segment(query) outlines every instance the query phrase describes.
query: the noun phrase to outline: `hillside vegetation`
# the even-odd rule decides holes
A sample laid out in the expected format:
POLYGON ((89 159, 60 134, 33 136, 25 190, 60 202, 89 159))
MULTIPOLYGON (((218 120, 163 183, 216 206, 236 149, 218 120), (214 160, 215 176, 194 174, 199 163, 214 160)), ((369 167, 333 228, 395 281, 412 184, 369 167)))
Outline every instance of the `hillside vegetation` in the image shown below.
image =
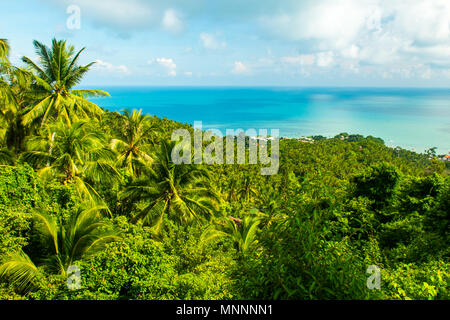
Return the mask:
POLYGON ((143 114, 139 111, 107 112, 90 101, 90 97, 107 96, 108 92, 75 88, 92 65, 80 66, 77 61, 81 53, 64 41, 53 40, 51 48, 35 41, 39 64, 24 56, 24 68, 13 67, 8 60, 9 45, 5 39, 0 41, 0 299, 445 299, 449 299, 449 263, 450 179, 444 163, 427 155, 387 147, 380 138, 341 134, 333 138, 315 137, 313 144, 293 139, 281 139, 280 144, 280 169, 277 175, 265 176, 260 174, 261 165, 175 165, 170 158, 174 142, 170 141, 172 132, 180 127, 193 131, 192 126, 143 114), (369 289, 367 268, 374 265, 381 270, 380 289, 369 289), (73 265, 80 269, 79 289, 72 290, 67 285, 73 265))

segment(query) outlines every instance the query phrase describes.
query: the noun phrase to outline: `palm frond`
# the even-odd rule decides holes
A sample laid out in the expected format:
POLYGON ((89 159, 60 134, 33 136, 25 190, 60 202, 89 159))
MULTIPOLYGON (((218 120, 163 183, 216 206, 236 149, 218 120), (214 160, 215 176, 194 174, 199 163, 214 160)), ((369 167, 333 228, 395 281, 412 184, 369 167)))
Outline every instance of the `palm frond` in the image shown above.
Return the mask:
POLYGON ((18 292, 23 294, 30 291, 36 287, 36 281, 38 278, 38 269, 35 265, 30 259, 22 250, 18 252, 12 253, 1 257, 0 262, 0 279, 2 279, 14 286, 18 292))
POLYGON ((107 97, 111 95, 108 92, 100 90, 86 89, 73 89, 75 90, 71 90, 71 94, 87 99, 87 98, 100 97, 107 97))
POLYGON ((42 240, 53 250, 54 250, 54 254, 59 255, 58 232, 58 226, 56 222, 55 218, 52 217, 43 213, 34 213, 33 215, 35 222, 35 228, 40 235, 42 240))
POLYGON ((224 231, 218 230, 215 226, 211 225, 205 229, 202 233, 200 237, 198 245, 200 249, 201 248, 202 248, 213 241, 214 240, 229 237, 230 235, 224 231))
POLYGON ((0 148, 0 165, 14 165, 14 156, 12 152, 6 148, 2 148, 1 150, 0 148))
POLYGON ((41 101, 37 104, 27 113, 23 116, 23 120, 22 121, 24 125, 28 125, 38 118, 40 118, 49 113, 53 104, 54 101, 53 96, 49 96, 41 101))
POLYGON ((0 39, 0 60, 7 61, 7 59, 9 55, 10 47, 7 39, 0 39))

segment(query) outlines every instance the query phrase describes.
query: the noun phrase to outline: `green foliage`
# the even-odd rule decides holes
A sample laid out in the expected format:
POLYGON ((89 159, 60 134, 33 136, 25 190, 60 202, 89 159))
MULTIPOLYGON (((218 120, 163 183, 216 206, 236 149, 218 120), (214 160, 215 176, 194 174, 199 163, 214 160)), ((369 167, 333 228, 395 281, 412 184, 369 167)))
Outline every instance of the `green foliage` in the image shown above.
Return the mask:
POLYGON ((141 172, 145 172, 147 167, 152 163, 153 159, 150 150, 152 139, 151 135, 155 133, 152 132, 154 128, 151 123, 149 115, 142 115, 140 111, 135 110, 131 113, 125 109, 121 122, 121 125, 115 133, 116 138, 111 140, 112 148, 118 152, 118 166, 127 168, 127 169, 131 176, 139 176, 141 172))
POLYGON ((40 65, 25 57, 28 70, 14 68, 8 61, 9 44, 0 38, 0 300, 7 299, 273 299, 449 299, 450 179, 444 163, 437 158, 433 147, 423 154, 386 146, 381 138, 344 133, 330 139, 315 135, 312 140, 282 139, 280 143, 280 166, 278 175, 264 176, 260 174, 261 165, 175 165, 170 157, 175 143, 170 142, 172 131, 182 128, 194 132, 190 125, 143 114, 136 110, 121 113, 104 111, 87 99, 107 95, 105 91, 77 89, 77 85, 92 65, 78 66, 78 59, 84 49, 78 52, 64 41, 53 40, 51 49, 39 42, 34 42, 40 65), (381 290, 368 290, 367 285, 367 266, 377 265, 381 271, 381 290), (81 290, 69 290, 67 269, 72 264, 81 268, 81 290))
POLYGON ((37 176, 33 169, 29 165, 25 164, 26 165, 13 167, 9 166, 0 166, 0 209, 7 207, 11 207, 13 208, 27 210, 38 207, 42 201, 41 192, 42 194, 42 189, 39 184, 37 176))
POLYGON ((10 47, 7 39, 0 39, 0 60, 7 60, 8 54, 9 56, 10 47))
POLYGON ((165 242, 156 241, 150 237, 151 233, 139 226, 131 225, 122 217, 115 220, 117 227, 121 229, 124 235, 124 241, 110 244, 97 256, 80 264, 82 277, 81 289, 77 291, 68 291, 62 278, 52 278, 41 284, 41 289, 31 295, 35 299, 125 299, 129 300, 142 299, 228 299, 233 297, 229 277, 227 270, 232 262, 215 250, 197 251, 195 245, 196 241, 192 234, 193 229, 189 228, 185 230, 173 224, 161 232, 165 242))
POLYGON ((211 225, 205 229, 200 238, 200 246, 202 247, 213 241, 217 241, 218 239, 227 238, 232 242, 234 246, 240 253, 244 254, 255 248, 257 244, 257 234, 259 231, 259 226, 261 222, 261 217, 253 216, 248 215, 241 219, 230 217, 225 219, 221 219, 216 225, 211 225))
POLYGON ((16 252, 10 253, 3 255, 0 261, 0 279, 4 280, 8 283, 13 285, 14 289, 19 293, 25 293, 31 290, 36 289, 36 282, 39 276, 39 272, 37 267, 23 251, 16 252))
POLYGON ((245 296, 255 299, 363 299, 369 297, 369 293, 365 287, 365 265, 350 241, 345 238, 339 241, 325 241, 328 227, 324 225, 326 218, 316 211, 311 212, 301 211, 267 229, 261 236, 261 250, 257 250, 254 256, 244 260, 239 279, 238 286, 242 288, 245 296))
POLYGON ((73 89, 80 81, 94 63, 82 66, 76 64, 84 48, 75 53, 75 46, 67 45, 66 41, 53 39, 51 49, 38 41, 33 42, 38 57, 41 65, 37 65, 33 60, 27 57, 22 58, 23 62, 33 71, 33 77, 36 87, 34 91, 38 93, 36 101, 24 115, 22 121, 24 125, 29 125, 36 121, 40 121, 42 127, 49 119, 63 119, 68 126, 80 118, 87 118, 100 115, 102 111, 98 106, 87 100, 88 97, 105 96, 110 95, 104 91, 85 89, 73 89))
POLYGON ((35 237, 31 237, 37 244, 32 242, 23 250, 30 252, 30 256, 21 250, 16 251, 2 255, 0 262, 0 278, 13 285, 20 293, 26 293, 36 288, 36 283, 39 276, 39 271, 37 265, 42 266, 48 273, 66 275, 66 270, 77 261, 87 258, 103 250, 106 244, 120 239, 112 228, 109 222, 103 219, 99 213, 99 208, 89 208, 84 210, 80 209, 72 215, 70 220, 65 224, 58 223, 56 218, 45 214, 33 212, 33 229, 35 237))
POLYGON ((20 212, 0 212, 0 256, 1 256, 10 252, 14 252, 19 250, 28 243, 28 239, 27 234, 30 228, 30 222, 31 214, 28 214, 20 212))
POLYGON ((450 266, 448 262, 438 260, 424 265, 406 264, 399 264, 395 269, 382 272, 383 281, 382 285, 383 289, 384 298, 390 299, 417 300, 430 300, 437 299, 448 300, 450 297, 449 291, 450 285, 450 266))
POLYGON ((134 181, 127 186, 121 196, 122 199, 133 202, 146 201, 146 206, 131 220, 135 222, 143 218, 145 223, 154 227, 156 233, 158 233, 166 216, 181 223, 185 223, 211 216, 213 212, 215 194, 211 189, 207 179, 208 175, 207 171, 202 168, 183 164, 177 165, 172 162, 171 152, 175 142, 170 142, 162 141, 160 149, 156 155, 157 159, 153 168, 152 172, 134 181))
POLYGON ((374 202, 374 208, 380 208, 386 205, 393 197, 399 178, 399 174, 394 166, 385 163, 381 163, 371 167, 365 172, 355 177, 354 179, 356 187, 355 194, 356 197, 362 196, 366 197, 374 202))

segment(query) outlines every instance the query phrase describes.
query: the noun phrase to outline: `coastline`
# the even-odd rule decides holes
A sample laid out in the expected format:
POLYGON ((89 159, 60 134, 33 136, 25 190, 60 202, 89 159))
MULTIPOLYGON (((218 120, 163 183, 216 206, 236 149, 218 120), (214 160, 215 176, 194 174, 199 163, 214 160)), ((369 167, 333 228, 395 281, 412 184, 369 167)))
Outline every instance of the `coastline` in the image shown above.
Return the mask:
POLYGON ((226 129, 266 129, 279 128, 281 136, 298 139, 304 136, 321 135, 330 138, 344 132, 382 138, 387 146, 394 148, 398 146, 405 149, 420 153, 436 146, 438 154, 450 153, 450 145, 445 142, 450 141, 450 89, 374 88, 307 88, 285 87, 187 87, 111 86, 103 88, 112 95, 107 98, 95 98, 91 101, 110 111, 120 111, 124 109, 142 109, 144 113, 192 125, 196 121, 202 121, 205 128, 212 128, 224 131, 226 129))

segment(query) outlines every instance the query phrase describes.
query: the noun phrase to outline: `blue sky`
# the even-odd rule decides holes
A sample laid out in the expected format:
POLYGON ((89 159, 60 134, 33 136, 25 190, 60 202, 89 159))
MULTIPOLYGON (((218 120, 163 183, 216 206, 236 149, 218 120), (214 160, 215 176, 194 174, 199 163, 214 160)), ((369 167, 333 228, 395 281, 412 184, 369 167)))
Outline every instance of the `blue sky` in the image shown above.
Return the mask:
POLYGON ((149 85, 318 86, 353 86, 450 87, 450 0, 267 0, 167 0, 163 1, 143 0, 17 0, 3 3, 0 15, 0 37, 9 39, 12 47, 11 60, 20 65, 20 57, 24 55, 36 59, 32 43, 34 38, 49 45, 53 37, 66 39, 78 48, 87 47, 82 62, 98 61, 82 85, 149 85), (68 13, 68 8, 74 5, 80 10, 80 29, 73 29, 73 11, 68 13))

